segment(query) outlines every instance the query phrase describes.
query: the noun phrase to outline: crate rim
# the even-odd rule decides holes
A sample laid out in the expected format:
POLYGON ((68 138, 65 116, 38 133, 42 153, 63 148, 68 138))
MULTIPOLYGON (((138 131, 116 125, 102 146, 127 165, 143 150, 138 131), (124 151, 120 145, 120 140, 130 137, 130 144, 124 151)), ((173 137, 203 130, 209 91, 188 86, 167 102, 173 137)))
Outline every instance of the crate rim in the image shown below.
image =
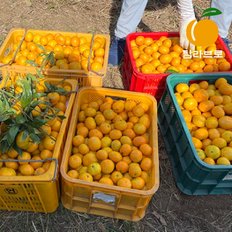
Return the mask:
MULTIPOLYGON (((20 31, 26 34, 26 32, 32 32, 39 33, 39 32, 55 34, 58 33, 65 33, 70 34, 70 36, 73 34, 77 35, 80 34, 86 36, 102 36, 106 38, 105 49, 106 47, 105 51, 109 50, 110 40, 110 35, 108 34, 101 34, 103 33, 98 34, 82 32, 61 31, 49 30, 42 30, 30 28, 21 28, 23 27, 18 28, 14 27, 15 28, 11 28, 6 37, 0 48, 0 55, 3 54, 3 51, 5 48, 9 39, 14 32, 20 31)), ((81 70, 58 69, 45 69, 43 70, 46 75, 68 75, 98 75, 102 77, 102 78, 106 75, 108 62, 109 52, 105 53, 105 54, 103 66, 101 70, 97 72, 81 70)), ((17 69, 21 70, 23 69, 27 70, 34 71, 34 67, 21 66, 21 65, 14 64, 13 67, 10 65, 4 66, 9 69, 13 69, 17 71, 17 69)), ((2 65, 1 61, 0 64, 2 65)))
MULTIPOLYGON (((65 171, 65 160, 63 157, 61 162, 60 171, 61 175, 65 180, 66 181, 72 184, 80 184, 84 186, 88 185, 88 186, 97 188, 107 192, 108 191, 109 192, 113 190, 115 191, 119 191, 123 193, 137 195, 146 196, 154 194, 158 189, 160 184, 159 162, 159 158, 158 157, 159 153, 157 153, 157 157, 156 162, 158 168, 159 169, 155 171, 155 178, 158 179, 157 183, 154 183, 154 185, 151 189, 145 190, 141 190, 125 188, 113 185, 113 186, 105 184, 98 183, 85 181, 84 180, 76 179, 69 177, 65 171)), ((83 87, 78 90, 74 104, 77 102, 78 96, 82 91, 91 90, 107 90, 107 88, 95 87, 83 87)), ((157 104, 156 99, 150 95, 145 93, 139 93, 141 95, 147 97, 152 101, 153 101, 157 104)), ((136 92, 132 92, 123 90, 111 89, 110 90, 115 93, 119 91, 128 92, 132 95, 137 95, 139 94, 136 92)), ((64 155, 65 155, 67 148, 65 144, 64 155)), ((152 154, 155 158, 155 151, 153 148, 153 152, 152 154)), ((157 113, 157 108, 156 106, 155 113, 157 113)), ((156 127, 158 130, 157 124, 156 122, 156 127)), ((68 136, 66 140, 67 142, 68 138, 68 136)), ((158 146, 158 142, 157 140, 157 144, 158 146)))
MULTIPOLYGON (((132 68, 136 75, 140 75, 140 78, 146 79, 142 76, 141 75, 145 75, 143 73, 139 72, 136 66, 134 58, 133 59, 132 49, 130 45, 131 39, 131 37, 143 36, 147 37, 157 35, 162 36, 166 36, 170 38, 175 37, 180 37, 180 36, 179 32, 171 31, 169 32, 162 31, 158 32, 138 32, 130 33, 126 38, 126 44, 128 49, 129 57, 131 58, 132 68)), ((231 65, 231 69, 230 72, 232 72, 232 54, 229 50, 229 49, 224 43, 224 42, 220 36, 219 34, 217 40, 215 43, 218 42, 223 46, 223 49, 227 57, 227 58, 231 65)), ((163 77, 164 75, 167 76, 171 75, 171 73, 160 73, 158 74, 146 74, 145 73, 146 77, 152 78, 155 75, 157 78, 162 76, 163 77)), ((208 74, 215 73, 224 73, 219 71, 217 72, 207 72, 208 74)), ((181 74, 189 74, 187 73, 178 73, 181 74)))
MULTIPOLYGON (((174 90, 171 84, 171 81, 177 77, 182 77, 182 78, 187 80, 186 78, 186 74, 172 74, 170 75, 169 75, 166 81, 167 86, 167 90, 169 91, 171 98, 171 100, 173 103, 177 112, 178 118, 182 122, 181 124, 182 128, 187 136, 188 138, 189 144, 193 152, 195 160, 203 167, 210 170, 214 169, 212 170, 218 169, 216 170, 227 169, 232 170, 232 164, 230 165, 210 165, 201 160, 197 154, 196 150, 193 144, 192 140, 190 140, 191 136, 189 129, 188 129, 184 119, 183 115, 175 97, 171 97, 176 95, 174 95, 174 90)), ((215 80, 220 77, 217 76, 221 75, 227 77, 231 77, 231 82, 232 80, 232 73, 228 72, 222 72, 218 73, 205 73, 187 74, 192 76, 191 78, 189 77, 188 81, 193 80, 210 80, 210 76, 211 77, 215 78, 212 80, 215 80)))

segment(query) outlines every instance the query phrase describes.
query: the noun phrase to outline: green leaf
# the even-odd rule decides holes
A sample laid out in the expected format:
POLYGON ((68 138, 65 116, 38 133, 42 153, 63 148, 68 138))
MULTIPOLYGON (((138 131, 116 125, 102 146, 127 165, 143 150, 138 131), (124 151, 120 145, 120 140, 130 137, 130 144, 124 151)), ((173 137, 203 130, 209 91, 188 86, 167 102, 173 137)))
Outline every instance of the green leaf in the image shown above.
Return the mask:
POLYGON ((165 72, 166 73, 179 73, 179 72, 175 70, 170 69, 165 72))
POLYGON ((26 139, 28 136, 28 132, 24 130, 22 134, 22 140, 26 140, 26 139))
POLYGON ((38 67, 38 64, 36 63, 32 60, 26 60, 26 64, 27 63, 33 66, 34 67, 38 67))
POLYGON ((0 148, 0 149, 2 153, 6 153, 9 149, 9 145, 8 145, 7 141, 2 141, 1 139, 0 148))
POLYGON ((31 80, 27 80, 25 79, 21 81, 23 90, 20 101, 21 103, 22 108, 24 108, 29 105, 32 100, 32 93, 31 84, 31 80))
POLYGON ((215 8, 208 8, 204 10, 202 14, 201 18, 209 16, 214 16, 222 14, 222 13, 219 9, 215 8))
POLYGON ((45 52, 46 52, 46 48, 45 50, 44 46, 41 45, 36 43, 36 46, 45 52))
POLYGON ((39 136, 33 133, 34 134, 30 134, 30 137, 34 143, 38 143, 36 144, 40 143, 41 139, 39 136))
POLYGON ((19 130, 19 126, 14 126, 10 128, 7 133, 7 141, 10 146, 11 146, 14 141, 17 134, 19 130))
POLYGON ((21 114, 17 115, 17 117, 15 118, 15 122, 18 124, 24 124, 26 121, 25 117, 22 115, 21 114))

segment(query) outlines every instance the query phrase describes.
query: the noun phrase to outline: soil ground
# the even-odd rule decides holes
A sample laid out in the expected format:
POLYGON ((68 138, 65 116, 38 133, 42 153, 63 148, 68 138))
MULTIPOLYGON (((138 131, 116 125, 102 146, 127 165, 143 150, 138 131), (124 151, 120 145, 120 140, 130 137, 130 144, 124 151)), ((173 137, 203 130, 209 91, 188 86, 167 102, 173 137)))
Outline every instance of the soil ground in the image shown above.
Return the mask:
MULTIPOLYGON (((51 214, 45 214, 26 212, 12 212, 0 211, 0 232, 23 232, 28 231, 45 232, 99 231, 103 232, 108 231, 178 231, 224 231, 232 231, 232 197, 227 195, 211 196, 188 196, 181 193, 177 188, 172 173, 172 169, 168 160, 161 136, 159 136, 160 176, 160 186, 151 201, 144 217, 140 222, 130 222, 74 212, 65 209, 61 204, 56 212, 51 214)), ((18 27, 38 29, 83 32, 92 32, 112 34, 119 14, 122 1, 118 0, 97 0, 93 1, 87 0, 2 0, 0 6, 0 40, 3 40, 11 28, 20 28, 18 27)), ((175 0, 150 0, 138 29, 140 31, 178 31, 178 14, 175 0)), ((118 68, 108 68, 108 72, 104 82, 104 87, 123 88, 121 76, 118 68)), ((204 9, 210 6, 210 1, 194 0, 196 13, 199 14, 204 9)), ((230 30, 229 38, 231 39, 232 30, 230 30)))

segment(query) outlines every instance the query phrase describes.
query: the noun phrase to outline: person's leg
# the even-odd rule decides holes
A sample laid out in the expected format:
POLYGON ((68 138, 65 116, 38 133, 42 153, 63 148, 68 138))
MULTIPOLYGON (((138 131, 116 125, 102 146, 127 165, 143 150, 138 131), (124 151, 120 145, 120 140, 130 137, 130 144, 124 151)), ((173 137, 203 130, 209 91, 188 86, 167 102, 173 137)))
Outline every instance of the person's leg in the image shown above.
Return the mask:
POLYGON ((119 64, 122 58, 124 53, 125 43, 125 37, 129 34, 135 31, 137 26, 141 20, 146 6, 148 1, 149 0, 124 0, 122 6, 119 18, 117 22, 116 28, 115 31, 115 36, 112 41, 110 49, 109 60, 109 64, 113 65, 114 66, 119 64))
POLYGON ((229 40, 225 38, 228 36, 229 29, 232 22, 232 4, 231 0, 212 0, 211 5, 211 7, 219 9, 222 13, 222 14, 216 16, 212 16, 211 19, 213 20, 217 23, 219 30, 219 34, 224 40, 227 44, 228 45, 229 40))
POLYGON ((124 0, 122 6, 120 15, 118 19, 115 31, 115 36, 119 38, 124 38, 129 34, 137 30, 136 29, 136 28, 141 20, 144 13, 145 8, 147 4, 148 0, 124 0))

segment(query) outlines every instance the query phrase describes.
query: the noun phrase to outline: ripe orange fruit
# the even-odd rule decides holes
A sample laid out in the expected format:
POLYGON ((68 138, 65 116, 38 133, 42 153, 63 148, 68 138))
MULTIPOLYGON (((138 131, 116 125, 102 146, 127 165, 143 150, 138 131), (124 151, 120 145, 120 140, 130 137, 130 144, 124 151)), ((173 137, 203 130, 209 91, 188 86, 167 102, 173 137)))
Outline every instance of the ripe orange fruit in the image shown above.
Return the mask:
MULTIPOLYGON (((225 116, 225 111, 227 110, 224 111, 222 107, 218 106, 214 106, 211 111, 212 115, 216 117, 216 118, 220 118, 224 116, 225 116)), ((225 107, 224 108, 225 110, 225 107)))
POLYGON ((200 102, 208 100, 209 96, 207 91, 204 89, 198 89, 194 91, 193 94, 194 98, 198 101, 196 102, 200 102))
POLYGON ((172 60, 172 58, 170 54, 164 54, 160 53, 162 54, 159 58, 160 62, 163 64, 169 64, 172 60))
POLYGON ((188 99, 187 97, 184 101, 183 106, 186 110, 193 110, 197 108, 197 102, 194 98, 190 97, 188 99))
POLYGON ((147 156, 151 156, 152 154, 152 147, 148 144, 144 144, 140 145, 140 148, 139 148, 143 155, 147 156))
POLYGON ((206 123, 205 124, 208 129, 210 129, 217 128, 218 124, 218 121, 216 117, 209 117, 206 119, 206 123))
POLYGON ((202 142, 198 139, 194 137, 192 137, 192 141, 196 149, 201 149, 202 147, 202 142))
POLYGON ((123 178, 123 177, 122 173, 118 171, 114 171, 111 175, 112 176, 110 176, 114 184, 117 184, 118 180, 122 178, 123 178))
POLYGON ((102 173, 107 174, 109 174, 113 172, 115 166, 113 161, 109 159, 106 159, 101 162, 101 167, 102 173))
POLYGON ((116 165, 116 170, 122 173, 126 173, 128 170, 129 166, 127 162, 123 161, 119 161, 116 165))
POLYGON ((42 160, 49 158, 51 158, 53 154, 50 150, 45 149, 41 151, 40 155, 41 159, 44 159, 42 160))
POLYGON ((214 106, 214 102, 209 100, 204 101, 200 102, 199 106, 198 104, 198 109, 202 112, 207 112, 211 110, 214 106))
POLYGON ((214 159, 210 158, 211 157, 206 157, 203 161, 206 163, 211 165, 215 165, 215 163, 214 159))
POLYGON ((163 45, 161 45, 158 50, 161 54, 168 54, 170 50, 169 49, 169 48, 163 45))
POLYGON ((229 62, 227 61, 219 63, 219 66, 218 67, 220 71, 229 71, 231 68, 231 66, 229 62))
POLYGON ((22 175, 26 176, 30 176, 34 174, 34 168, 29 164, 22 164, 24 165, 20 165, 19 170, 20 171, 22 175))
POLYGON ((131 163, 130 165, 129 163, 129 175, 134 178, 137 177, 139 177, 141 175, 141 171, 142 171, 139 165, 140 164, 135 163, 131 163))
POLYGON ((144 40, 146 39, 142 36, 138 36, 137 38, 136 36, 135 43, 139 46, 140 46, 144 44, 144 40))
POLYGON ((204 140, 202 139, 207 139, 209 134, 208 135, 208 130, 205 128, 201 128, 194 131, 194 137, 196 137, 197 139, 204 140))
POLYGON ((127 188, 131 188, 132 186, 131 182, 128 178, 124 177, 123 177, 117 181, 117 186, 127 188))

